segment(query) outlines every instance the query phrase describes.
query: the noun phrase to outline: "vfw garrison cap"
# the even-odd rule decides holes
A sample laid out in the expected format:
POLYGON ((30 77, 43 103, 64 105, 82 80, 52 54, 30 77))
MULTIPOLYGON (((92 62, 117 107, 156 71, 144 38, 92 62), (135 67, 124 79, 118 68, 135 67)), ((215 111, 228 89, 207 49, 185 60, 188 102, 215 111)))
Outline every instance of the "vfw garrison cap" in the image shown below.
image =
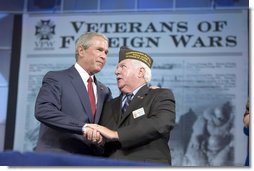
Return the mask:
POLYGON ((119 55, 119 59, 118 63, 122 61, 122 60, 129 59, 135 59, 140 61, 144 63, 150 68, 151 68, 153 63, 153 59, 147 54, 143 52, 133 50, 125 46, 123 46, 120 48, 119 55))

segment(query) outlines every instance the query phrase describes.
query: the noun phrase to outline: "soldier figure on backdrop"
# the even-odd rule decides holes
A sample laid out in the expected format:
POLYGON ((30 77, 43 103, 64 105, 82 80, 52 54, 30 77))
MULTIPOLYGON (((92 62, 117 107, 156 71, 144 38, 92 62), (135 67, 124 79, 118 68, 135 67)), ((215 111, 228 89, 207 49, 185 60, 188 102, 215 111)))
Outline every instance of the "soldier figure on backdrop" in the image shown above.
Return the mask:
POLYGON ((232 107, 230 102, 225 102, 221 107, 209 108, 205 110, 203 114, 199 116, 193 126, 193 132, 189 143, 188 148, 184 157, 184 165, 191 166, 215 166, 230 165, 231 162, 233 162, 233 136, 232 132, 233 122, 232 107))

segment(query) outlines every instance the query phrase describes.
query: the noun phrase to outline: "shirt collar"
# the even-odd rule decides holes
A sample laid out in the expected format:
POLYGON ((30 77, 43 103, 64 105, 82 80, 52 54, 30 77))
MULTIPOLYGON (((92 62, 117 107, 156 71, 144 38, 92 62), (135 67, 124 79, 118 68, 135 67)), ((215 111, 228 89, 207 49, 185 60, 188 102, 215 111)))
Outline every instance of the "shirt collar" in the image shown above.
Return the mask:
MULTIPOLYGON (((81 77, 84 82, 88 82, 87 81, 89 77, 89 74, 77 63, 75 63, 74 67, 76 68, 79 73, 81 77)), ((91 76, 94 81, 94 76, 93 75, 91 76)))
MULTIPOLYGON (((132 93, 132 95, 133 93, 132 98, 133 98, 138 91, 144 86, 147 85, 145 84, 147 83, 143 84, 135 89, 132 93)), ((123 93, 122 99, 123 101, 126 97, 126 94, 124 94, 123 93)), ((131 93, 127 93, 127 94, 131 94, 131 93)))
POLYGON ((145 84, 147 83, 143 84, 137 88, 132 92, 133 94, 134 97, 136 93, 145 85, 147 85, 145 84))

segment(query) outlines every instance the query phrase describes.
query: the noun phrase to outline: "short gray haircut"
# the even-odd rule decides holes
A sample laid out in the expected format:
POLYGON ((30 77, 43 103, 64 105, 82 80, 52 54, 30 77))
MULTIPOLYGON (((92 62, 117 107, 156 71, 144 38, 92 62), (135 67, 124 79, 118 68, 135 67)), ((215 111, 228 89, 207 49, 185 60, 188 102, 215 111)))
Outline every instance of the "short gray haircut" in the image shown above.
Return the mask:
POLYGON ((138 60, 133 59, 131 60, 133 65, 137 68, 144 68, 145 71, 144 78, 147 84, 148 83, 150 82, 152 77, 151 70, 146 64, 138 60))
POLYGON ((104 34, 95 32, 87 32, 83 34, 77 39, 75 46, 75 56, 77 61, 78 53, 78 48, 81 46, 85 49, 89 48, 91 46, 91 42, 90 42, 92 38, 98 36, 98 37, 102 37, 104 39, 108 42, 108 39, 104 34))

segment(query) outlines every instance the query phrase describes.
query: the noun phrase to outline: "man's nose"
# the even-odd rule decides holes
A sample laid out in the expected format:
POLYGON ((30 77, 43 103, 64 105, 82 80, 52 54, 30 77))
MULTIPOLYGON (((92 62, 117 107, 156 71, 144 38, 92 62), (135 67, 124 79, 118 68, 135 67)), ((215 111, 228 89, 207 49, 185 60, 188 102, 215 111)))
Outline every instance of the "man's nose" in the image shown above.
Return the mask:
POLYGON ((107 58, 107 54, 105 53, 104 53, 100 56, 104 59, 106 59, 107 58))
POLYGON ((118 75, 119 74, 119 70, 118 66, 115 70, 115 75, 118 75))

